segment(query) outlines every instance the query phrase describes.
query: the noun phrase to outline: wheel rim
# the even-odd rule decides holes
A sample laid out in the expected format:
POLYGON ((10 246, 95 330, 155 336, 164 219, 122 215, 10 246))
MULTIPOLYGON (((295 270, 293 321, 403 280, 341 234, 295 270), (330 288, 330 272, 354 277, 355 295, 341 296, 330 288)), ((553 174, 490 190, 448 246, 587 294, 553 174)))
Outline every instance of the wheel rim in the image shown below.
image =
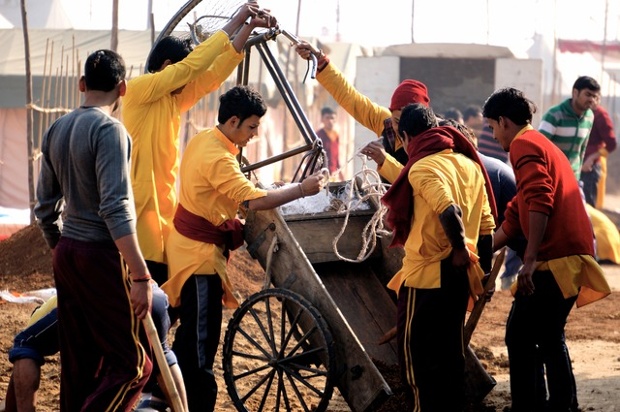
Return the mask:
POLYGON ((298 295, 286 290, 270 289, 252 296, 235 312, 229 324, 224 345, 224 375, 230 396, 239 411, 285 410, 306 411, 320 411, 325 410, 333 392, 332 375, 334 358, 332 337, 324 320, 311 304, 298 295))

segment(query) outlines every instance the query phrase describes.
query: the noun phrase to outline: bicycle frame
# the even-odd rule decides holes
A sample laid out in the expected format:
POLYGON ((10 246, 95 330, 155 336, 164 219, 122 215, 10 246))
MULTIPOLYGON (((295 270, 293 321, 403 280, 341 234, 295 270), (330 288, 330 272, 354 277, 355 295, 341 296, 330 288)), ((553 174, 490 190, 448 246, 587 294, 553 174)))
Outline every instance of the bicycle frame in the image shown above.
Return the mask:
MULTIPOLYGON (((293 42, 298 44, 299 40, 295 36, 281 29, 272 29, 266 32, 251 38, 246 42, 245 51, 245 57, 238 69, 237 84, 248 85, 249 71, 252 47, 257 50, 264 64, 275 83, 305 142, 302 146, 290 150, 286 152, 250 165, 243 166, 241 170, 246 173, 305 152, 309 152, 303 159, 293 179, 295 182, 298 172, 306 161, 306 166, 300 178, 301 181, 306 175, 316 171, 319 154, 323 151, 322 142, 318 137, 315 132, 277 61, 266 43, 271 40, 275 40, 278 35, 283 35, 293 42)), ((312 77, 315 78, 316 68, 316 58, 312 62, 312 77)))

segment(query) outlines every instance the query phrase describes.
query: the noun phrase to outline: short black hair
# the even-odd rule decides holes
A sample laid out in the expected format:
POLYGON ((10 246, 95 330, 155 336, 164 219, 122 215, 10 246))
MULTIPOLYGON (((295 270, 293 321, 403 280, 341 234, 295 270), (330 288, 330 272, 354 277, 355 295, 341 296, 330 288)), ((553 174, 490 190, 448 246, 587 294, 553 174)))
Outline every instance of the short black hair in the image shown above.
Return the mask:
POLYGON ((459 109, 452 107, 451 107, 444 112, 443 117, 446 119, 452 119, 454 120, 463 119, 464 117, 462 113, 459 109))
POLYGON ((94 90, 106 92, 112 91, 121 81, 125 79, 126 71, 124 60, 119 54, 111 50, 101 49, 90 54, 85 62, 84 73, 85 83, 87 90, 94 90))
POLYGON ((404 137, 405 132, 411 137, 415 136, 433 127, 437 127, 437 119, 433 111, 430 107, 420 103, 412 103, 404 107, 401 113, 398 129, 399 135, 404 137))
POLYGON ((151 51, 147 61, 146 70, 151 73, 157 72, 166 60, 170 60, 174 64, 184 59, 192 50, 190 38, 184 39, 174 36, 166 36, 157 43, 151 51))
POLYGON ((482 109, 480 106, 476 105, 469 105, 464 109, 463 114, 463 118, 465 121, 471 117, 474 117, 478 115, 478 114, 482 114, 482 109))
POLYGON ((246 119, 253 115, 261 117, 266 113, 267 107, 260 93, 248 86, 235 86, 219 97, 220 104, 218 114, 218 122, 222 124, 229 120, 231 117, 236 116, 239 118, 241 124, 246 119))
POLYGON ((469 140, 476 149, 478 147, 477 138, 475 134, 472 129, 465 125, 454 120, 456 119, 448 118, 438 120, 438 126, 450 126, 455 128, 469 140))
POLYGON ((321 117, 327 115, 337 114, 336 113, 331 107, 326 106, 321 109, 321 117))
POLYGON ((591 77, 587 76, 579 76, 573 85, 573 89, 580 91, 584 89, 588 89, 595 92, 600 92, 601 88, 599 84, 596 80, 591 77))
POLYGON ((486 101, 483 108, 483 117, 499 121, 500 116, 508 118, 514 123, 519 126, 523 126, 531 123, 533 115, 537 109, 536 105, 525 96, 523 92, 517 89, 508 87, 496 90, 486 101))

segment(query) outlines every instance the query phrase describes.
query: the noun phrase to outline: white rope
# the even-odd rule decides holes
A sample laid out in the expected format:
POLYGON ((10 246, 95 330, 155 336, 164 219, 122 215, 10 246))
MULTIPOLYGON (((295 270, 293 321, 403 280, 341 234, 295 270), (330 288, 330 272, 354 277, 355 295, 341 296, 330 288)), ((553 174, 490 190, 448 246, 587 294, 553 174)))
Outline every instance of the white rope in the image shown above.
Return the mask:
POLYGON ((389 231, 384 228, 383 222, 387 209, 381 202, 381 198, 390 185, 382 182, 380 176, 376 170, 372 169, 367 166, 367 157, 361 154, 361 148, 345 163, 348 163, 358 156, 362 157, 362 169, 354 175, 350 182, 344 187, 349 189, 348 200, 341 205, 336 212, 340 214, 344 213, 345 215, 343 226, 338 234, 334 239, 332 244, 335 255, 341 260, 355 263, 362 262, 372 255, 376 247, 377 241, 377 237, 389 234, 389 231), (376 202, 379 206, 371 218, 362 231, 362 246, 357 258, 353 259, 344 257, 339 253, 337 245, 345 231, 347 226, 351 210, 356 208, 360 204, 372 198, 376 198, 376 202), (365 194, 359 199, 353 199, 353 194, 357 192, 365 194))

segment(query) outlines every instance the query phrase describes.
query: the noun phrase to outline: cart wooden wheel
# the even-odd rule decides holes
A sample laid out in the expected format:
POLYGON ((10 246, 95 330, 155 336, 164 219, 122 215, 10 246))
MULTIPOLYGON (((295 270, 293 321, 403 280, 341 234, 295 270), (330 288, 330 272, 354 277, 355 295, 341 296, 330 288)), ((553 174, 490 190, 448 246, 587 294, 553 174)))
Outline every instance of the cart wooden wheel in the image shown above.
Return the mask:
POLYGON ((335 365, 334 343, 328 325, 318 311, 305 299, 292 291, 283 289, 267 289, 251 296, 236 310, 227 328, 223 349, 223 363, 224 377, 230 397, 238 411, 325 411, 332 396, 335 365))

